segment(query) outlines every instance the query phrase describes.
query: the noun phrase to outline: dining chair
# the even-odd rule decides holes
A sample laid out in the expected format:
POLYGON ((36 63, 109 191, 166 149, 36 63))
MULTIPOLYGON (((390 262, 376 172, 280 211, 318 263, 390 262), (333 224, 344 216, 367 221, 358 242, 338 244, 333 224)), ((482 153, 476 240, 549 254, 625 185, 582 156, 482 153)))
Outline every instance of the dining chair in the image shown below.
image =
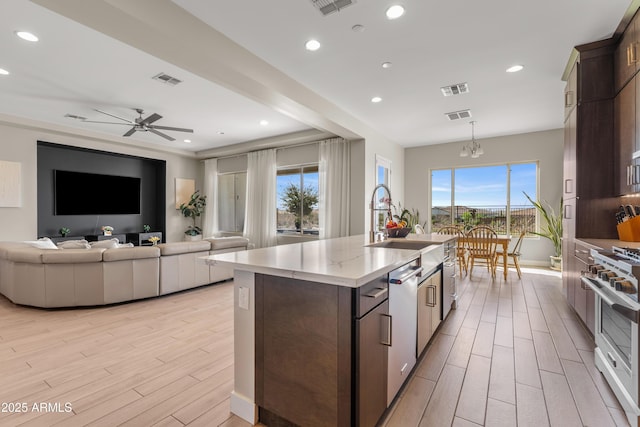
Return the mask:
POLYGON ((460 266, 459 271, 460 277, 462 277, 462 271, 464 268, 465 276, 468 272, 467 259, 467 251, 464 242, 464 232, 459 228, 455 226, 445 226, 437 230, 437 234, 454 235, 458 237, 457 246, 457 251, 456 255, 460 266))
MULTIPOLYGON (((512 260, 517 272, 519 278, 521 279, 521 271, 519 263, 519 259, 521 255, 521 248, 524 238, 528 231, 522 231, 517 241, 513 248, 509 251, 507 253, 508 260, 512 260)), ((497 254, 497 258, 502 257, 502 252, 499 248, 497 254)))
POLYGON ((479 262, 487 265, 487 268, 494 280, 496 275, 497 253, 497 233, 491 227, 483 226, 478 226, 473 228, 467 233, 465 241, 466 241, 469 261, 469 276, 471 276, 474 265, 479 262))

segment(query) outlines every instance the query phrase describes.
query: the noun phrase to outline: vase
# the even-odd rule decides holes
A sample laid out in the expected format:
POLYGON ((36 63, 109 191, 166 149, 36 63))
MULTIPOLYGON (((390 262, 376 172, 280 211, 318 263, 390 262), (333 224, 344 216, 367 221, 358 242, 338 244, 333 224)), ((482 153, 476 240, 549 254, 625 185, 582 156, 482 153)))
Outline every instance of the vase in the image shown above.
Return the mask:
POLYGON ((105 230, 104 232, 104 236, 110 236, 112 235, 112 231, 109 231, 105 230))
POLYGON ((553 270, 558 271, 562 271, 562 257, 550 256, 550 268, 553 270))

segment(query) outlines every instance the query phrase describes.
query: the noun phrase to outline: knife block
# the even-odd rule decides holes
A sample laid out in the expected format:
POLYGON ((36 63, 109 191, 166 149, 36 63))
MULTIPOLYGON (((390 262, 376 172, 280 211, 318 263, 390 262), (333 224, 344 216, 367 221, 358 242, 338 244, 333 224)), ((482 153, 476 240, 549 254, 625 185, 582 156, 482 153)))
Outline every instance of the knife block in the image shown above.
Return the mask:
POLYGON ((620 241, 640 242, 640 215, 632 218, 617 225, 617 229, 620 241))

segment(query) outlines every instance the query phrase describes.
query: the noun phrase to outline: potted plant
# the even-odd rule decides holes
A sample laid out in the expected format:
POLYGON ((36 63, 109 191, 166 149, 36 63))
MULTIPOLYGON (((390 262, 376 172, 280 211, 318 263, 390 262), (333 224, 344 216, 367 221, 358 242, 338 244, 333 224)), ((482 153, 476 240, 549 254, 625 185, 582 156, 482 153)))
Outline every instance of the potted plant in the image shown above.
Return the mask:
POLYGON ((197 218, 201 216, 206 205, 206 196, 200 194, 198 189, 191 196, 187 203, 182 203, 179 208, 185 218, 190 218, 193 222, 185 232, 186 240, 198 240, 202 238, 202 229, 196 225, 197 218))
POLYGON ((151 229, 150 225, 146 224, 144 224, 143 227, 143 232, 148 233, 149 233, 151 229))
POLYGON ((546 207, 539 201, 533 201, 526 192, 523 192, 527 198, 533 205, 540 214, 545 223, 542 227, 540 233, 536 232, 532 232, 532 233, 548 239, 553 243, 555 254, 550 257, 551 261, 551 269, 561 271, 562 269, 562 235, 563 231, 562 226, 562 208, 563 202, 561 198, 560 203, 560 208, 557 213, 546 201, 546 207))
MULTIPOLYGON (((427 227, 426 222, 422 223, 420 221, 420 215, 418 210, 414 209, 410 210, 406 208, 403 209, 401 203, 398 203, 398 210, 401 212, 400 215, 396 214, 393 215, 393 218, 397 220, 397 223, 405 222, 404 223, 403 227, 409 228, 411 229, 411 233, 415 233, 416 224, 424 229, 427 227)), ((394 208, 395 211, 395 205, 394 208)))
POLYGON ((59 230, 59 232, 62 237, 66 237, 70 232, 70 229, 67 227, 61 227, 59 230))

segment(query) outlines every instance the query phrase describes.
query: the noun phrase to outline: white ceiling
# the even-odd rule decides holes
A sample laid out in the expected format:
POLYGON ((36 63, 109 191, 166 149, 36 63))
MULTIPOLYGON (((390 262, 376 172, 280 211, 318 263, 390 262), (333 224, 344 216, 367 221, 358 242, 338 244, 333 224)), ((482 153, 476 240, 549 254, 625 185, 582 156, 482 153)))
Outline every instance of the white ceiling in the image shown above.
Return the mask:
POLYGON ((100 109, 131 120, 137 116, 132 107, 164 116, 157 125, 194 128, 194 135, 166 131, 177 140, 171 143, 153 134, 137 132, 128 141, 199 152, 233 144, 314 129, 349 137, 378 134, 405 147, 464 140, 470 138, 469 120, 448 121, 445 112, 471 108, 477 139, 563 127, 562 76, 572 46, 611 37, 630 4, 631 0, 541 0, 533 2, 507 0, 459 1, 398 0, 408 12, 396 21, 388 21, 383 14, 392 1, 357 0, 353 5, 325 17, 313 7, 311 0, 135 0, 4 0, 0 22, 0 66, 12 74, 0 77, 0 113, 115 136, 126 133, 128 126, 87 123, 63 117, 68 113, 94 120, 118 121, 93 110, 100 109), (444 99, 439 87, 464 81, 469 83, 470 93, 444 99), (184 81, 175 88, 150 79, 161 71, 184 81), (25 29, 40 36, 36 44, 17 39, 13 31, 25 29), (305 40, 316 37, 323 46, 313 53, 304 49, 305 40), (522 72, 510 74, 504 70, 515 63, 526 66, 522 72), (369 101, 374 95, 384 99, 376 105, 369 101), (394 63, 388 70, 380 67, 385 60, 394 63), (361 33, 351 30, 357 24, 365 26, 361 33), (270 121, 266 127, 258 123, 263 119, 270 121))

